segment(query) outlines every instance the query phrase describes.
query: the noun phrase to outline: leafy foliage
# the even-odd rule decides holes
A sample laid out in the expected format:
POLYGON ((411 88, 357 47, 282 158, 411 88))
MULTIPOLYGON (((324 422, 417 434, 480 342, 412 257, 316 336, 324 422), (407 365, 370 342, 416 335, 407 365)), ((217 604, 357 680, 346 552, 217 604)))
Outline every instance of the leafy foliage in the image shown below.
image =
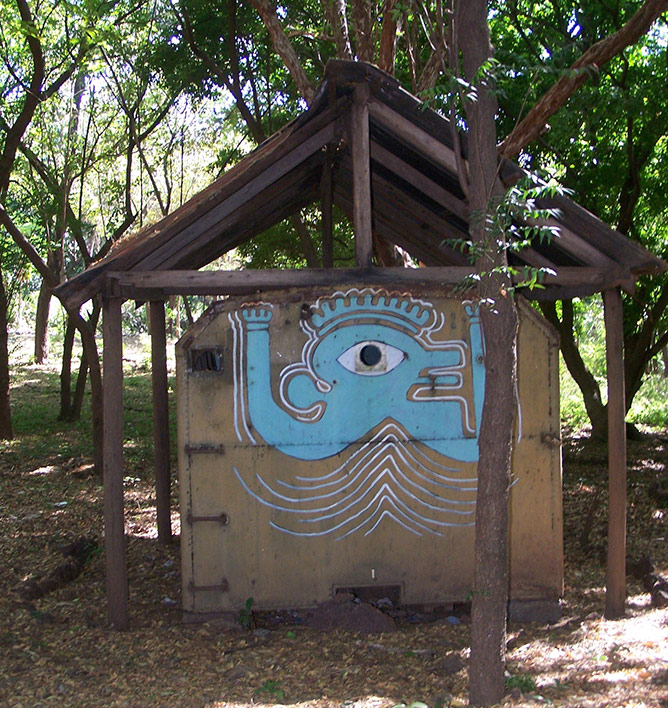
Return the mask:
MULTIPOLYGON (((668 134, 668 97, 665 91, 665 26, 658 27, 603 67, 589 67, 593 75, 563 109, 553 116, 541 140, 533 143, 519 158, 528 169, 546 171, 573 192, 573 198, 605 221, 662 257, 668 253, 668 206, 664 199, 668 134)), ((510 3, 493 3, 491 26, 499 60, 507 71, 497 79, 501 88, 499 125, 502 133, 508 134, 519 117, 587 48, 620 28, 637 9, 637 2, 620 2, 613 5, 595 0, 584 5, 569 1, 539 4, 517 0, 510 3)), ((634 295, 624 295, 624 318, 627 382, 627 403, 631 403, 650 359, 668 342, 668 300, 665 296, 666 275, 640 279, 634 295)), ((585 314, 585 309, 577 307, 574 327, 583 329, 577 320, 585 314)), ((569 335, 562 331, 562 340, 566 336, 582 339, 575 330, 569 335)), ((597 362, 587 362, 593 373, 597 362)))

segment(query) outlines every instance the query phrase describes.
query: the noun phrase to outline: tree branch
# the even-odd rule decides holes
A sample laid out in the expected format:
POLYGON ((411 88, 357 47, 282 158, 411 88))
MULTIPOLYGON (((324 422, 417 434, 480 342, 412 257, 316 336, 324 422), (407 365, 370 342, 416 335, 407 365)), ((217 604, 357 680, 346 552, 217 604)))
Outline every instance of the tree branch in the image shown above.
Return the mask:
POLYGON ((257 122, 245 102, 238 82, 234 82, 223 70, 214 59, 197 44, 195 40, 192 24, 184 2, 180 3, 180 13, 173 7, 174 12, 183 25, 184 36, 194 55, 202 61, 230 92, 235 99, 235 103, 253 138, 259 143, 266 137, 261 125, 257 122))
POLYGON ((250 0, 251 4, 256 8, 266 27, 276 51, 282 58, 303 98, 310 104, 314 94, 314 88, 307 76, 296 53, 279 20, 274 7, 266 0, 250 0))
POLYGON ((593 72, 598 72, 602 66, 628 46, 633 44, 646 33, 658 17, 668 9, 668 0, 647 0, 643 5, 618 32, 598 42, 588 49, 571 67, 571 71, 556 82, 538 101, 499 146, 499 152, 503 157, 513 158, 527 145, 542 133, 549 118, 561 108, 565 103, 586 81, 593 72))
POLYGON ((322 0, 324 12, 332 28, 334 39, 337 49, 337 57, 346 60, 351 60, 353 55, 350 41, 345 0, 322 0))
POLYGON ((29 88, 26 92, 22 108, 15 122, 6 133, 5 142, 0 159, 0 196, 6 192, 15 158, 21 139, 31 121, 41 97, 42 86, 45 76, 45 62, 41 43, 38 38, 32 14, 26 0, 16 0, 23 25, 27 28, 26 39, 33 62, 33 72, 29 88))
POLYGON ((0 224, 2 224, 15 242, 24 253, 43 278, 47 285, 52 288, 58 285, 58 279, 41 257, 33 246, 27 239, 19 228, 15 224, 2 205, 0 205, 0 224))

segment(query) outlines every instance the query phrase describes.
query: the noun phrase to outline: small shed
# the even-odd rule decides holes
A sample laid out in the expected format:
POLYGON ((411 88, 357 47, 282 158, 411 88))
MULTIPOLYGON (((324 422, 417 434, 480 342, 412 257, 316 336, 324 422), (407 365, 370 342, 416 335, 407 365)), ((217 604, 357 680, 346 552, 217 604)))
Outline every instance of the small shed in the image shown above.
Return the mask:
MULTIPOLYGON (((458 182, 453 127, 442 115, 428 109, 385 73, 365 63, 333 61, 327 65, 324 78, 309 108, 191 200, 152 227, 118 244, 109 255, 59 287, 59 296, 72 309, 101 292, 104 303, 104 464, 107 589, 110 621, 120 629, 128 624, 128 602, 123 515, 122 346, 121 302, 128 299, 149 303, 152 323, 158 529, 161 540, 169 539, 169 471, 167 445, 164 299, 174 294, 199 294, 242 297, 235 307, 247 329, 263 330, 267 315, 264 300, 280 306, 291 288, 301 289, 295 301, 312 309, 335 292, 374 291, 377 303, 396 294, 434 303, 474 270, 454 242, 467 238, 470 210, 458 182), (316 202, 321 208, 322 249, 309 254, 321 266, 298 270, 208 271, 198 270, 234 247, 316 202), (351 218, 355 236, 356 268, 333 268, 332 206, 336 205, 351 218), (423 268, 378 267, 373 250, 373 234, 406 250, 423 268)), ((608 340, 610 447, 610 521, 608 577, 609 614, 624 612, 625 456, 621 302, 620 287, 632 292, 637 275, 664 271, 666 264, 564 196, 545 197, 538 205, 554 210, 547 223, 555 234, 549 243, 537 243, 511 254, 513 266, 545 269, 544 289, 527 291, 525 297, 558 299, 603 292, 608 340)), ((498 175, 507 188, 525 174, 518 166, 502 160, 498 175)), ((195 448, 214 441, 181 439, 180 459, 205 459, 195 448)), ((301 404, 294 407, 308 410, 304 382, 285 385, 301 404)), ((451 370, 434 382, 435 390, 454 381, 451 370)), ((259 518, 247 528, 249 533, 263 533, 259 518)), ((387 350, 375 345, 387 367, 391 358, 387 350)), ((360 346, 353 353, 350 366, 359 366, 360 346)), ((201 361, 216 361, 215 345, 201 361)), ((461 450, 473 447, 465 434, 461 450)), ((372 348, 368 352, 371 362, 379 353, 372 348)), ((376 566, 365 564, 369 577, 376 566)))

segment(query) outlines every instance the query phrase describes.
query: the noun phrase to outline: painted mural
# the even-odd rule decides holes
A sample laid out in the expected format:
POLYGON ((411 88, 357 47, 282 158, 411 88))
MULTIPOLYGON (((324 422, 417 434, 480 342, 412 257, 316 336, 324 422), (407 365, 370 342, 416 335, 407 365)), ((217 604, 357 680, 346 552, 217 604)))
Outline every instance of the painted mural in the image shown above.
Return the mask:
MULTIPOLYGON (((398 593, 406 605, 463 601, 469 595, 473 580, 478 444, 485 385, 485 345, 476 306, 438 288, 416 288, 410 293, 352 284, 343 288, 292 288, 265 295, 262 301, 231 297, 213 304, 177 345, 177 388, 183 596, 184 610, 198 617, 222 611, 237 612, 251 596, 260 608, 313 607, 341 589, 369 588, 378 593, 398 593)), ((521 306, 518 354, 518 399, 522 404, 513 459, 513 477, 521 481, 512 488, 510 515, 510 588, 513 601, 559 599, 562 587, 560 449, 552 443, 559 435, 558 338, 531 307, 521 306)))
POLYGON ((268 477, 261 468, 233 466, 233 474, 248 495, 272 510, 270 525, 279 532, 302 537, 331 536, 339 540, 357 533, 369 536, 387 519, 416 535, 442 535, 445 528, 474 524, 478 439, 485 384, 484 343, 476 304, 465 301, 459 304, 461 311, 442 312, 429 301, 379 289, 352 289, 331 294, 302 305, 299 323, 304 342, 298 355, 285 362, 273 338, 277 337, 276 307, 268 303, 249 303, 227 313, 233 337, 234 432, 239 445, 254 447, 269 446, 296 463, 281 466, 282 475, 268 477), (318 462, 306 468, 302 462, 318 462))

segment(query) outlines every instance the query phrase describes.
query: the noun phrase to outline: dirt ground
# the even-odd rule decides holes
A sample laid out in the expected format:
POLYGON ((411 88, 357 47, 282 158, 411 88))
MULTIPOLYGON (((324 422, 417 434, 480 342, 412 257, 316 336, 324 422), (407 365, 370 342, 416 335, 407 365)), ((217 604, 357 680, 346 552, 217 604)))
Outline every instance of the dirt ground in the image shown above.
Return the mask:
MULTIPOLYGON (((149 465, 135 460, 126 474, 126 520, 130 590, 131 630, 120 633, 108 628, 105 612, 103 552, 92 543, 102 539, 102 485, 86 456, 72 455, 79 433, 62 426, 46 448, 38 430, 0 446, 0 705, 11 707, 65 706, 196 707, 268 705, 377 708, 423 702, 430 706, 466 706, 469 624, 465 608, 459 608, 457 625, 448 617, 404 615, 397 633, 364 635, 340 631, 324 633, 303 625, 260 615, 251 628, 214 622, 191 626, 181 622, 178 545, 162 546, 157 543, 149 465), (72 542, 84 537, 91 543, 73 549, 72 542)), ((668 707, 668 610, 653 607, 639 580, 630 576, 627 618, 608 622, 601 617, 604 604, 605 491, 605 448, 588 443, 585 436, 568 435, 563 445, 566 581, 562 621, 554 625, 509 625, 508 694, 504 702, 508 706, 631 707, 668 707)), ((668 431, 654 431, 629 444, 629 568, 649 552, 660 572, 668 572, 668 471, 668 431)), ((173 526, 178 531, 178 516, 174 504, 173 526)))

